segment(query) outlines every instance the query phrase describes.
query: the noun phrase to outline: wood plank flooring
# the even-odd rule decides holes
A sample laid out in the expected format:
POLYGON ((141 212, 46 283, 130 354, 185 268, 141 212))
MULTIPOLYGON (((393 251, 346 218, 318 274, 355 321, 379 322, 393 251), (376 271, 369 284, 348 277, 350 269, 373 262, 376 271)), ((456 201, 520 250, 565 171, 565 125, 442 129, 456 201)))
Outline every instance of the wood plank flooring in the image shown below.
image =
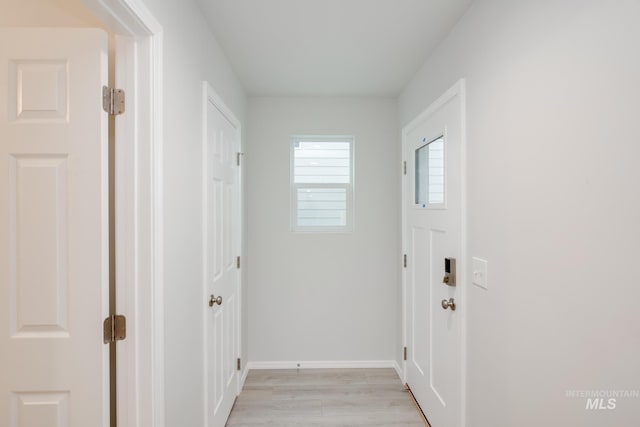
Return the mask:
POLYGON ((243 391, 238 398, 226 425, 236 427, 243 426, 282 427, 305 426, 353 426, 424 427, 425 425, 408 392, 404 388, 394 369, 304 369, 302 370, 255 370, 249 372, 243 391))

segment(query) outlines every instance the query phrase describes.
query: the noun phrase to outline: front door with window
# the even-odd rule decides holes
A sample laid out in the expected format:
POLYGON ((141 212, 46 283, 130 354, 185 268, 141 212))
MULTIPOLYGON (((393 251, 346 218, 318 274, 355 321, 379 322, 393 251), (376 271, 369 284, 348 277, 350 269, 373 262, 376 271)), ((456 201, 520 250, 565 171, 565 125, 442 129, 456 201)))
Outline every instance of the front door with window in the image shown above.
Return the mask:
POLYGON ((463 250, 463 181, 462 177, 463 141, 463 82, 450 90, 412 123, 403 130, 404 155, 407 166, 404 181, 404 244, 407 257, 407 268, 405 274, 405 316, 407 355, 406 380, 432 427, 457 427, 461 421, 462 356, 461 351, 461 339, 465 256, 463 250))

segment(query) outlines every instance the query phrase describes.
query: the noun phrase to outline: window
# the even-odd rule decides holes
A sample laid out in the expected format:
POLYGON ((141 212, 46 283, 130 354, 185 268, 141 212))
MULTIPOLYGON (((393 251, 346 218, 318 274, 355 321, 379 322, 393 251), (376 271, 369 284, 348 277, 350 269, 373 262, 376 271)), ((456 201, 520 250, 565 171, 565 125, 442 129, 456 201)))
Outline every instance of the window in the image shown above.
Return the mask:
POLYGON ((440 136, 434 140, 418 148, 415 152, 415 204, 424 207, 444 207, 445 200, 444 145, 444 136, 440 136))
POLYGON ((334 136, 306 137, 294 136, 291 143, 291 187, 292 231, 322 231, 329 232, 350 231, 352 227, 353 185, 353 137, 338 137, 334 136))

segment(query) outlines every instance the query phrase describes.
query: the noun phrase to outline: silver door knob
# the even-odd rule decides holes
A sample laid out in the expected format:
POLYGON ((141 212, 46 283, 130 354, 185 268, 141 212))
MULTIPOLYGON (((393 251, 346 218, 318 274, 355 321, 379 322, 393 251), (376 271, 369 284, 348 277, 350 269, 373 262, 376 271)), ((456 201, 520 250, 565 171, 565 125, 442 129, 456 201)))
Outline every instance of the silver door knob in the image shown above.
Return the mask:
POLYGON ((223 300, 221 296, 216 297, 213 295, 211 295, 210 298, 209 302, 209 306, 212 307, 214 304, 221 305, 223 300))
POLYGON ((456 307, 456 306, 455 302, 453 298, 448 299, 450 300, 442 300, 441 304, 443 309, 446 309, 451 308, 452 311, 455 311, 456 307))

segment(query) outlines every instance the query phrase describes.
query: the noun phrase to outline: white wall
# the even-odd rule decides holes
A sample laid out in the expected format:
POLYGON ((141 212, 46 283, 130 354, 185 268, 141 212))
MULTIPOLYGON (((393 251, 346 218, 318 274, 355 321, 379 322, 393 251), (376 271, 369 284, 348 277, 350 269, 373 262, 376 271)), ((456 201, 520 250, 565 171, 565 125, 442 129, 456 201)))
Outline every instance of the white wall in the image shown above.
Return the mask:
POLYGON ((399 218, 399 137, 395 99, 373 98, 251 98, 249 102, 246 156, 247 184, 249 356, 250 362, 280 362, 394 360, 396 352, 396 303, 400 293, 399 270, 400 250, 398 230, 399 218), (290 225, 290 137, 295 134, 355 135, 355 230, 345 234, 291 233, 290 225))
POLYGON ((244 123, 246 98, 243 88, 235 76, 197 6, 191 1, 143 0, 163 28, 164 128, 164 243, 165 327, 166 363, 165 386, 166 426, 203 426, 203 320, 202 261, 202 203, 201 199, 202 171, 202 81, 207 79, 238 118, 244 123))
POLYGON ((468 426, 519 427, 548 425, 629 427, 640 425, 640 398, 618 399, 616 410, 585 410, 586 398, 566 398, 567 390, 640 390, 640 271, 636 268, 640 254, 640 59, 640 3, 636 0, 491 1, 477 0, 404 91, 399 100, 400 121, 403 126, 461 77, 467 77, 469 228, 469 254, 489 260, 489 290, 468 286, 468 426))

